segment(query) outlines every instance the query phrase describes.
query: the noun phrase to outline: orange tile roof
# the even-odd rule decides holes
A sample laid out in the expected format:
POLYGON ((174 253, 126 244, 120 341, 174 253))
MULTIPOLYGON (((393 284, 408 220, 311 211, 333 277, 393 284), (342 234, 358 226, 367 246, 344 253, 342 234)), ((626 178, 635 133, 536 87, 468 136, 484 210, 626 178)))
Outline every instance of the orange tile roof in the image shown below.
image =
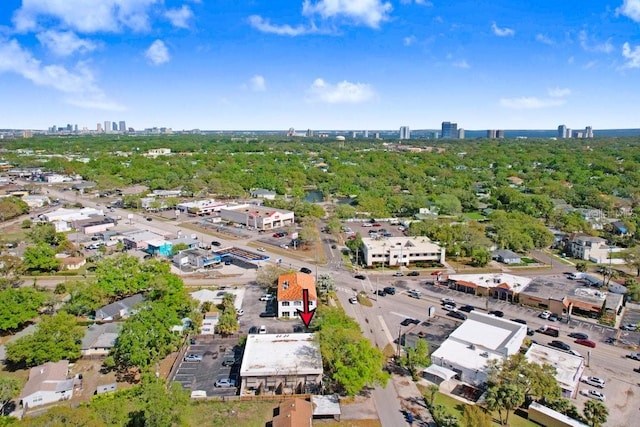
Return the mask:
POLYGON ((302 300, 302 289, 309 289, 309 300, 317 300, 317 296, 314 278, 312 275, 301 273, 290 273, 279 276, 278 281, 277 301, 297 301, 302 300))
POLYGON ((296 398, 294 399, 284 401, 279 407, 279 414, 275 417, 273 419, 272 423, 273 427, 312 427, 313 405, 312 403, 300 398, 296 398))

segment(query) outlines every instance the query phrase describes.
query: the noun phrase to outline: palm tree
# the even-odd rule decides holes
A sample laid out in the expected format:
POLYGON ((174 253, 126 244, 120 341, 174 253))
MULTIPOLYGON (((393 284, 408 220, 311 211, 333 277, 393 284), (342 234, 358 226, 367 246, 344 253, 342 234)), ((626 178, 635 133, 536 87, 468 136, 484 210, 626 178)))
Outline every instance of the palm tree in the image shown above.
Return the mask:
POLYGON ((599 427, 607 421, 608 414, 608 410, 606 406, 600 401, 596 400, 590 400, 585 403, 583 411, 583 415, 587 421, 590 427, 599 427))
POLYGON ((428 398, 429 408, 433 408, 436 394, 439 390, 439 386, 435 384, 430 384, 427 388, 427 392, 428 398))

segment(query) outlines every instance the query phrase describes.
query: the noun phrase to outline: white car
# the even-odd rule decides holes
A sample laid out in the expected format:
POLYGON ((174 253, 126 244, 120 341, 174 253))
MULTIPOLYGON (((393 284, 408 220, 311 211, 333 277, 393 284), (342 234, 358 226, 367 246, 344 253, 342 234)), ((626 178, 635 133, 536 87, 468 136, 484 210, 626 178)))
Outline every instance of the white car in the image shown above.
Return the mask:
POLYGON ((244 314, 244 310, 242 309, 238 309, 236 310, 237 316, 242 316, 244 314))
POLYGON ((546 310, 541 313, 540 313, 539 317, 546 320, 547 318, 548 320, 552 313, 550 311, 546 311, 546 310))
POLYGON ((234 387, 236 386, 236 382, 234 379, 226 378, 221 378, 216 381, 214 385, 216 387, 234 387))
POLYGON ((261 252, 265 252, 267 250, 263 247, 259 247, 258 246, 257 251, 261 252))
POLYGON ((266 326, 265 325, 261 325, 258 330, 258 333, 261 334, 266 334, 267 332, 266 326))
POLYGON ((198 362, 202 361, 203 358, 202 355, 194 354, 189 354, 184 357, 184 361, 187 362, 198 362))
POLYGON ((270 294, 264 294, 266 295, 262 295, 259 300, 262 301, 270 301, 274 299, 274 296, 270 294))
POLYGON ((591 376, 581 377, 581 381, 592 386, 600 388, 604 388, 605 384, 605 380, 602 379, 598 377, 591 376))
POLYGON ((444 303, 443 309, 449 311, 456 311, 456 307, 455 305, 450 303, 446 303, 445 305, 444 303))
POLYGON ((581 394, 590 398, 591 398, 602 401, 603 403, 606 399, 606 398, 604 394, 600 392, 595 390, 590 389, 588 390, 581 390, 581 394))
POLYGON ((357 304, 358 302, 357 298, 358 297, 354 296, 350 298, 349 297, 349 302, 352 304, 357 304))
POLYGON ((455 304, 455 300, 451 298, 445 297, 441 299, 442 304, 455 304))

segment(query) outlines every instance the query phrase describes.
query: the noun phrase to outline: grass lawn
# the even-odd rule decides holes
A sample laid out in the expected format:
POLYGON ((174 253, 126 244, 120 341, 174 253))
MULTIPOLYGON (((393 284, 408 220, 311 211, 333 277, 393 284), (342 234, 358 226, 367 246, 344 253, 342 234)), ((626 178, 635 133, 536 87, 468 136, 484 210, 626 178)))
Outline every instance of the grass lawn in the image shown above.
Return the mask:
POLYGON ((198 401, 185 407, 182 416, 185 421, 185 425, 198 426, 214 426, 224 427, 233 425, 239 427, 264 427, 273 417, 273 411, 280 404, 276 401, 231 401, 227 402, 207 401, 198 401))
MULTIPOLYGON (((466 404, 443 393, 437 393, 435 399, 435 405, 443 405, 446 413, 455 417, 460 421, 464 411, 464 407, 466 404)), ((534 427, 538 425, 514 413, 509 414, 509 427, 534 427)), ((495 426, 501 426, 498 422, 498 415, 496 411, 493 415, 495 426)), ((424 392, 423 387, 419 388, 424 392)))
POLYGON ((483 221, 487 219, 485 216, 478 212, 472 212, 468 213, 465 213, 463 216, 466 218, 471 219, 469 220, 483 221))

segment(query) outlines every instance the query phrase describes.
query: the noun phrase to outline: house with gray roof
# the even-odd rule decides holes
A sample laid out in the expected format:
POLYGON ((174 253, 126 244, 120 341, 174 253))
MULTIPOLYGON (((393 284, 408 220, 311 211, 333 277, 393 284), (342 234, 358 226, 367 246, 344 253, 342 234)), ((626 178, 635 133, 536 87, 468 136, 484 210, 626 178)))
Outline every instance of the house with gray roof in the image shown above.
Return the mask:
POLYGON ((97 310, 96 311, 95 320, 109 321, 127 317, 132 314, 133 314, 135 306, 143 302, 146 298, 141 294, 136 294, 131 296, 107 305, 97 310))
POLYGON ((119 334, 120 327, 120 323, 106 323, 104 324, 93 324, 88 326, 81 343, 81 353, 83 357, 91 358, 94 357, 106 357, 114 346, 119 334))

